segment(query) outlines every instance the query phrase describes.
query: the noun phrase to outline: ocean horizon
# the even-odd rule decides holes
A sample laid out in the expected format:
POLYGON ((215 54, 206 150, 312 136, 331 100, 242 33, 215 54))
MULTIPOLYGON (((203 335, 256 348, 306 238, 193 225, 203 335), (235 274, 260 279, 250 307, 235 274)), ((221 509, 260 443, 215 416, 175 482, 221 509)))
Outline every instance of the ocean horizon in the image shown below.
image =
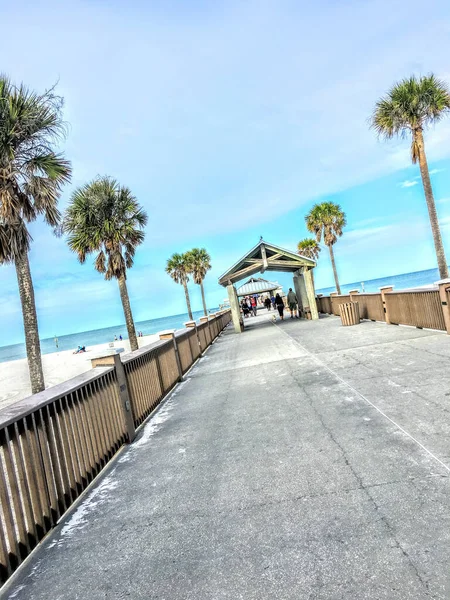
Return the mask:
MULTIPOLYGON (((41 339, 41 354, 47 354, 60 351, 76 349, 78 345, 92 346, 113 341, 115 335, 119 338, 120 334, 124 339, 128 338, 125 324, 120 324, 109 327, 58 336, 58 349, 53 338, 41 339)), ((431 285, 440 279, 438 268, 425 270, 364 281, 348 283, 341 285, 341 290, 344 294, 353 289, 357 289, 361 292, 378 292, 380 287, 390 285, 398 290, 431 285)), ((136 331, 142 331, 143 335, 151 335, 166 329, 181 329, 189 319, 187 312, 181 314, 140 321, 135 323, 136 331)), ((25 343, 0 346, 0 362, 16 360, 26 357, 25 343)), ((336 290, 334 285, 330 287, 317 289, 317 293, 325 295, 336 290)), ((203 310, 192 312, 195 320, 203 316, 203 310)), ((213 311, 218 309, 209 309, 213 311)))
MULTIPOLYGON (((420 287, 433 284, 440 279, 438 268, 430 269, 391 276, 364 281, 359 281, 341 285, 341 291, 344 295, 351 290, 356 289, 360 292, 379 292, 380 287, 391 285, 397 290, 420 287)), ((326 288, 316 289, 316 293, 326 295, 337 290, 334 285, 326 288)))
MULTIPOLYGON (((41 339, 41 354, 48 354, 66 350, 75 350, 79 345, 83 345, 87 347, 110 342, 114 340, 115 335, 118 339, 121 334, 124 339, 128 339, 128 335, 125 323, 109 327, 58 336, 58 347, 57 349, 54 337, 41 339)), ((142 331, 143 335, 151 335, 167 329, 179 329, 184 327, 184 323, 190 320, 187 313, 182 313, 178 315, 172 315, 144 321, 139 321, 135 323, 136 332, 142 331)), ((0 363, 25 358, 26 354, 25 343, 19 343, 11 345, 0 346, 0 363)), ((194 320, 197 320, 204 315, 203 310, 198 311, 193 311, 194 320)), ((214 312, 219 308, 213 308, 209 311, 214 312)))

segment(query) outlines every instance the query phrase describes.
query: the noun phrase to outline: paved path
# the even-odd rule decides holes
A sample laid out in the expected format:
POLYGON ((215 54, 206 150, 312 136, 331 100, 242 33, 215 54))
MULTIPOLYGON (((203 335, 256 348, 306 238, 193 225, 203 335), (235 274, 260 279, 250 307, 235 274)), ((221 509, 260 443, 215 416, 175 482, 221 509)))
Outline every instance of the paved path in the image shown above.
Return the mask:
POLYGON ((193 600, 330 599, 397 600, 450 597, 450 488, 449 479, 450 447, 450 338, 442 334, 366 322, 357 327, 343 328, 334 316, 316 322, 288 321, 274 326, 265 315, 249 321, 248 331, 238 336, 227 330, 145 428, 137 442, 124 451, 77 508, 60 525, 13 580, 3 596, 20 600, 123 599, 193 600))

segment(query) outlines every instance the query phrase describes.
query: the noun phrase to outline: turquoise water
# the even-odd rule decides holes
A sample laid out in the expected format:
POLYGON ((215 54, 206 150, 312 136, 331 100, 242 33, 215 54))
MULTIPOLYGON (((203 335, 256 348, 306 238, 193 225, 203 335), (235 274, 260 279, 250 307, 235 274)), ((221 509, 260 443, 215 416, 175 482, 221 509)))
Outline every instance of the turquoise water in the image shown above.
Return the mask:
MULTIPOLYGON (((58 349, 56 348, 54 338, 44 339, 41 340, 41 351, 43 355, 57 351, 75 349, 78 345, 91 346, 113 341, 115 334, 118 339, 121 334, 124 339, 128 337, 125 324, 73 334, 58 336, 58 349)), ((178 329, 183 328, 185 323, 189 320, 187 313, 186 314, 174 315, 135 323, 136 331, 141 331, 145 335, 154 334, 167 329, 178 329)), ((25 345, 23 343, 0 347, 0 362, 14 360, 26 357, 25 345)), ((193 313, 194 320, 198 320, 203 315, 203 311, 198 311, 193 313)), ((211 309, 214 312, 219 309, 211 309)))
MULTIPOLYGON (((361 282, 361 281, 341 285, 341 290, 344 294, 353 288, 363 292, 363 285, 366 292, 377 292, 381 286, 392 285, 398 290, 431 284, 439 280, 438 268, 415 272, 361 282)), ((113 341, 115 335, 122 335, 125 339, 127 335, 125 324, 74 334, 59 336, 59 350, 67 350, 74 349, 79 345, 90 346, 113 341)), ((142 331, 144 335, 153 334, 166 329, 175 329, 182 328, 185 322, 189 320, 187 314, 180 314, 136 323, 136 331, 142 331)), ((2 362, 24 358, 26 354, 24 344, 13 345, 0 347, 0 362, 2 362)), ((41 340, 41 349, 43 354, 51 353, 56 351, 54 338, 41 340)), ((333 287, 318 289, 316 293, 328 294, 336 289, 333 287)), ((202 310, 193 313, 195 320, 204 314, 202 310)))
MULTIPOLYGON (((341 285, 341 292, 344 294, 353 289, 358 289, 361 293, 362 291, 371 292, 378 292, 380 287, 389 285, 393 285, 396 290, 406 289, 414 287, 418 287, 426 285, 431 285, 440 279, 438 269, 427 270, 376 279, 363 282, 360 281, 352 283, 341 285)), ((335 286, 316 290, 319 293, 326 295, 335 290, 335 286)))

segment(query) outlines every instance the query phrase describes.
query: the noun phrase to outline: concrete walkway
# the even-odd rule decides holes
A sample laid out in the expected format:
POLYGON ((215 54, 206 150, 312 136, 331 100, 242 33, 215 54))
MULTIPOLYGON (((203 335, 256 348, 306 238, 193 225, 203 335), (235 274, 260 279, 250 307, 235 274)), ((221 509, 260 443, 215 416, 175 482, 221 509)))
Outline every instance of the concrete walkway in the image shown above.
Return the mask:
POLYGON ((124 599, 192 600, 315 599, 401 600, 450 597, 450 480, 450 338, 442 334, 369 322, 343 329, 337 317, 326 317, 317 322, 291 320, 273 325, 266 314, 248 321, 249 328, 240 336, 227 330, 149 422, 137 442, 121 453, 97 484, 24 566, 5 590, 3 597, 19 600, 124 599))

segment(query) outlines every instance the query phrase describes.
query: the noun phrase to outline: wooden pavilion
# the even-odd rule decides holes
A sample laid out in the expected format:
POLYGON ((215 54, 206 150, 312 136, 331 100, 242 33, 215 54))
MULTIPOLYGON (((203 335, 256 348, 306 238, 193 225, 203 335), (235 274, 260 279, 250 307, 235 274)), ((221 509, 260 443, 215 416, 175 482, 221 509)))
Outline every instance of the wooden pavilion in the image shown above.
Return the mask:
POLYGON ((316 303, 312 271, 317 264, 314 260, 269 243, 261 239, 258 244, 250 250, 219 278, 219 284, 227 288, 228 296, 232 313, 234 327, 236 332, 241 332, 240 317, 240 309, 236 292, 235 283, 258 272, 262 273, 266 271, 293 272, 293 283, 299 303, 300 310, 304 313, 308 310, 312 319, 318 319, 318 313, 316 303))

